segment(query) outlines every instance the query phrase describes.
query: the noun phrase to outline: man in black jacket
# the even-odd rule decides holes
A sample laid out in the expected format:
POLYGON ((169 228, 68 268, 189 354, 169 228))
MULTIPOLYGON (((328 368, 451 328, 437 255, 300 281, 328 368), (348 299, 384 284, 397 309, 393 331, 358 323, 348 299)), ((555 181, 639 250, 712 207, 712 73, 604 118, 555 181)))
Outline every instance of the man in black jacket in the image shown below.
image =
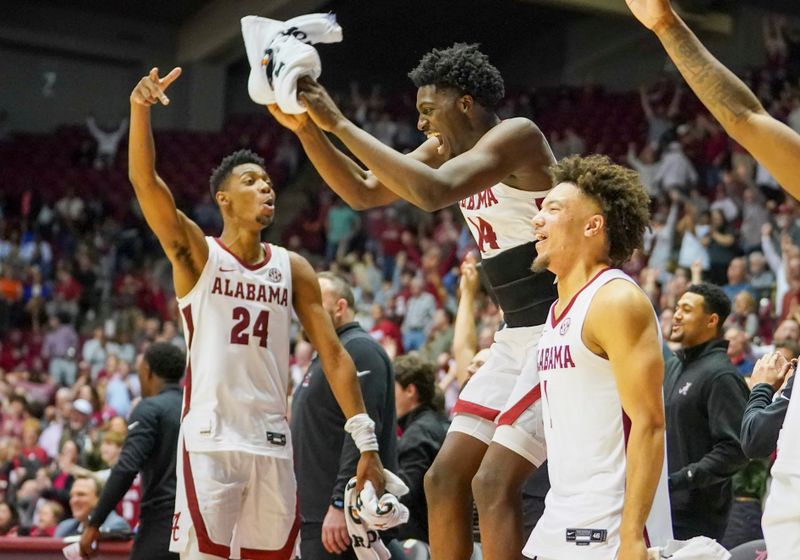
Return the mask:
POLYGON ((751 458, 768 458, 776 451, 778 437, 786 415, 795 377, 794 372, 796 362, 787 360, 781 350, 787 346, 792 350, 791 357, 797 357, 796 345, 792 343, 778 343, 776 347, 776 351, 759 359, 755 367, 751 378, 752 388, 741 425, 741 445, 746 455, 751 458))
POLYGON ((438 453, 447 434, 448 422, 434 406, 436 365, 415 355, 403 355, 394 360, 395 380, 395 395, 399 429, 401 433, 398 443, 398 460, 400 468, 399 474, 411 491, 400 500, 409 508, 410 517, 408 522, 398 528, 398 537, 402 539, 413 538, 428 543, 428 512, 424 489, 424 476, 438 453))
MULTIPOLYGON (((291 426, 301 519, 301 557, 312 559, 355 559, 345 522, 343 497, 346 483, 354 475, 360 454, 352 439, 344 435, 345 418, 324 375, 319 357, 315 357, 292 399, 291 426)), ((367 412, 374 421, 382 466, 397 474, 397 449, 394 377, 391 361, 383 349, 354 319, 354 297, 351 289, 341 277, 331 273, 320 273, 318 277, 321 290, 323 308, 328 312, 340 341, 354 361, 367 412)))
POLYGON ((668 471, 674 535, 677 540, 701 535, 720 540, 724 534, 733 497, 731 477, 748 463, 739 442, 739 430, 748 393, 748 388, 727 356, 727 342, 720 338, 721 328, 730 311, 730 301, 718 286, 704 283, 690 286, 676 306, 670 339, 681 344, 681 349, 665 363, 665 395, 668 471))
POLYGON ((138 373, 144 398, 131 413, 128 433, 117 464, 113 467, 99 500, 80 541, 81 554, 87 559, 99 536, 99 527, 127 492, 138 472, 142 473, 143 493, 139 526, 130 558, 134 560, 177 560, 178 555, 169 551, 176 487, 176 456, 181 415, 182 393, 179 383, 184 371, 186 361, 184 352, 172 344, 160 342, 149 346, 140 363, 138 373))

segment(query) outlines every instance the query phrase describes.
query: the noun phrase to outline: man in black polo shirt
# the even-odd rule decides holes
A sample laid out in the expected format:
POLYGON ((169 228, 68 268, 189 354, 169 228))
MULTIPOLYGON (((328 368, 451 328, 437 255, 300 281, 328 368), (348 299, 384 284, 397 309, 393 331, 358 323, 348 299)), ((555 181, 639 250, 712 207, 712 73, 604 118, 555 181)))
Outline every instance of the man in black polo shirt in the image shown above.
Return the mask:
MULTIPOLYGON (((304 379, 295 392, 292 401, 291 428, 301 516, 301 557, 316 560, 331 558, 355 559, 345 523, 343 496, 346 483, 356 472, 356 465, 360 455, 351 438, 344 436, 345 418, 335 399, 323 372, 319 357, 314 358, 304 379)), ((382 462, 385 468, 397 473, 397 448, 394 375, 390 359, 382 348, 354 319, 354 295, 346 282, 334 273, 320 273, 319 278, 323 306, 330 316, 341 343, 354 361, 367 412, 374 421, 382 462)))
POLYGON ((100 534, 98 529, 109 514, 124 496, 138 473, 142 473, 143 494, 139 527, 131 554, 131 560, 178 560, 178 555, 169 551, 176 486, 176 455, 181 416, 182 392, 178 384, 183 374, 186 361, 184 352, 171 344, 158 342, 151 345, 145 353, 139 367, 138 373, 144 398, 136 407, 130 417, 129 431, 117 463, 113 468, 80 542, 81 556, 88 558, 100 534))
POLYGON ((665 362, 665 401, 669 487, 675 539, 687 539, 700 535, 720 540, 724 534, 733 498, 731 477, 748 463, 741 448, 739 434, 743 413, 748 397, 748 388, 726 354, 728 342, 720 338, 721 328, 730 311, 730 301, 718 285, 704 283, 691 285, 676 306, 670 339, 681 344, 681 349, 665 362))

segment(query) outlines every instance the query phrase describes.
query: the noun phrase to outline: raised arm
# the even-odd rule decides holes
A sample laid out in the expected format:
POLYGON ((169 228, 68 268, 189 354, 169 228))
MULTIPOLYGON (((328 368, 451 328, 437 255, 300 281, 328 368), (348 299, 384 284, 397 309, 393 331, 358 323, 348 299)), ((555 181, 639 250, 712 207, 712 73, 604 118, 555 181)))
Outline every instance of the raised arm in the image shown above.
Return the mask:
POLYGON ((591 350, 607 356, 615 376, 622 408, 630 420, 631 428, 628 440, 625 494, 620 532, 621 544, 618 559, 646 559, 644 531, 662 471, 665 441, 665 417, 662 390, 664 366, 658 334, 658 328, 652 306, 646 296, 632 284, 623 280, 615 280, 602 287, 592 303, 584 330, 584 339, 591 350), (608 329, 608 316, 617 316, 616 328, 608 329), (618 313, 623 308, 625 313, 621 318, 618 313))
MULTIPOLYGON (((321 129, 335 134, 346 146, 375 176, 387 188, 403 199, 427 211, 433 211, 446 207, 501 181, 510 175, 524 169, 544 191, 551 186, 548 168, 555 160, 543 134, 531 121, 521 118, 509 119, 495 126, 469 150, 445 162, 442 156, 429 163, 424 163, 413 157, 408 157, 386 145, 345 118, 323 87, 315 82, 305 82, 301 94, 311 117, 321 129)), ((427 153, 438 146, 438 140, 430 139, 417 150, 427 153)))
POLYGON ((452 349, 456 370, 456 377, 459 387, 463 387, 469 378, 468 368, 478 349, 477 332, 474 308, 476 297, 480 284, 480 278, 476 267, 477 259, 471 251, 466 256, 461 266, 461 276, 459 285, 460 291, 458 306, 455 318, 452 349))
MULTIPOLYGON (((357 378, 355 366, 352 359, 341 344, 337 336, 330 318, 322 305, 321 294, 317 278, 313 269, 306 259, 295 253, 290 253, 293 293, 293 306, 301 325, 320 358, 324 374, 345 417, 349 419, 357 415, 366 415, 366 410, 357 378)), ((362 451, 357 470, 359 490, 366 480, 370 480, 380 495, 384 487, 383 470, 377 451, 362 451)))
POLYGON ((278 122, 296 134, 301 143, 306 154, 326 184, 344 200, 352 209, 361 210, 386 205, 401 198, 381 184, 369 171, 362 168, 353 160, 337 148, 306 114, 291 115, 283 113, 277 105, 268 105, 268 109, 278 122))
POLYGON ((170 102, 163 91, 181 74, 181 68, 175 68, 161 80, 158 76, 158 72, 155 67, 149 74, 141 79, 130 95, 131 111, 129 138, 129 177, 146 221, 158 239, 173 267, 173 277, 176 293, 180 297, 188 293, 196 283, 208 259, 208 250, 202 230, 177 208, 173 197, 168 187, 155 170, 155 150, 151 124, 151 107, 159 102, 166 105, 170 102))
POLYGON ((718 120, 729 135, 745 148, 770 171, 782 187, 796 198, 800 197, 800 176, 795 172, 800 156, 800 136, 787 126, 769 115, 746 85, 716 59, 702 44, 672 8, 668 0, 625 0, 636 17, 647 27, 656 33, 670 57, 697 96, 718 120))

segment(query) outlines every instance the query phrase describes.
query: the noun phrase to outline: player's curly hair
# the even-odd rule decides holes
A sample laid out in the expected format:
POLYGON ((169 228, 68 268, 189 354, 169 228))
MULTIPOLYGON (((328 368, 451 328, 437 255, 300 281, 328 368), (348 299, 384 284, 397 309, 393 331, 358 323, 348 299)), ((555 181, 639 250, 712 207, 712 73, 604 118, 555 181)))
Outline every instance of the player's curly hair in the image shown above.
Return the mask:
POLYGON ((587 157, 576 156, 565 158, 551 167, 555 185, 564 182, 575 184, 586 195, 597 201, 605 218, 609 249, 609 259, 612 266, 620 266, 628 260, 636 249, 642 247, 644 233, 650 222, 650 200, 637 172, 630 169, 613 163, 607 156, 592 155, 587 157))
POLYGON ((249 149, 240 149, 223 158, 219 165, 213 170, 210 179, 210 192, 213 199, 216 193, 220 190, 223 184, 227 179, 234 168, 245 163, 253 163, 266 169, 266 165, 265 160, 249 149))
POLYGON ((487 55, 480 51, 477 44, 456 43, 447 49, 435 49, 424 55, 418 65, 408 75, 417 88, 430 85, 455 88, 463 94, 471 95, 479 104, 488 109, 497 109, 505 95, 503 78, 497 68, 490 63, 487 55))

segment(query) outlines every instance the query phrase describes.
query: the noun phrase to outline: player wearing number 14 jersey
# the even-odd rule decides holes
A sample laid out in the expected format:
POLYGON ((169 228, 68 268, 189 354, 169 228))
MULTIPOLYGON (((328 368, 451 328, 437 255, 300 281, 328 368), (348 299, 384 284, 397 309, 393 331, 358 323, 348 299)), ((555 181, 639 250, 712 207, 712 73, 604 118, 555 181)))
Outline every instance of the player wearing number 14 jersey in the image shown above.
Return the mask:
MULTIPOLYGON (((327 378, 346 417, 351 418, 368 434, 370 430, 352 360, 341 346, 322 302, 316 275, 307 260, 282 248, 260 242, 261 231, 273 222, 275 195, 262 158, 245 149, 227 156, 211 176, 211 192, 223 215, 224 228, 220 238, 205 237, 197 225, 177 210, 170 191, 154 169, 155 152, 150 124, 150 107, 156 103, 169 104, 164 91, 181 73, 177 68, 161 79, 156 68, 139 81, 132 93, 129 159, 130 177, 144 215, 172 263, 175 289, 182 315, 188 347, 188 357, 177 463, 177 490, 170 548, 184 559, 237 558, 293 559, 299 527, 290 431, 286 420, 290 324, 292 306, 319 355, 327 378)), ((371 481, 381 492, 384 473, 369 436, 356 441, 363 452, 358 465, 358 482, 371 481)))
POLYGON ((466 386, 455 409, 457 414, 446 440, 426 478, 432 555, 438 559, 468 559, 472 551, 471 516, 473 486, 481 520, 482 546, 487 557, 517 559, 522 548, 520 488, 527 477, 545 458, 542 428, 536 420, 525 426, 516 421, 495 431, 496 422, 523 369, 535 367, 535 347, 548 310, 557 295, 551 272, 532 273, 529 266, 536 255, 531 221, 552 185, 548 168, 555 160, 541 130, 527 118, 500 119, 495 112, 505 95, 501 74, 475 45, 457 44, 429 52, 409 75, 417 87, 418 128, 429 138, 409 155, 395 151, 344 117, 323 87, 309 79, 300 79, 299 90, 308 114, 286 115, 273 105, 268 108, 278 121, 296 133, 310 159, 327 183, 354 209, 365 209, 403 199, 429 212, 458 203, 481 251, 483 267, 504 314, 506 327, 498 332, 486 363, 466 386), (364 169, 329 141, 325 133, 333 133, 369 170, 364 169))

